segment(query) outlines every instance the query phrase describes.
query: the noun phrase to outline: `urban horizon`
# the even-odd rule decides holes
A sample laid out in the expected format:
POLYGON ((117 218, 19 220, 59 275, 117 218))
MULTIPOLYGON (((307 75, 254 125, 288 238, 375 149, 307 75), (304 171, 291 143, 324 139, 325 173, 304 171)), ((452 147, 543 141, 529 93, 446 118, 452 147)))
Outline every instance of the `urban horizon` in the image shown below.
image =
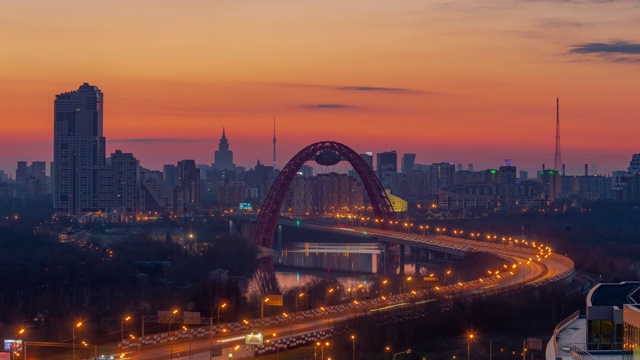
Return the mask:
MULTIPOLYGON (((378 151, 372 151, 368 149, 362 151, 353 149, 360 153, 370 153, 375 154, 389 151, 393 151, 397 152, 399 161, 402 154, 416 154, 416 164, 427 164, 444 162, 460 166, 467 171, 469 164, 476 170, 494 169, 503 165, 507 160, 517 168, 532 174, 542 169, 543 165, 546 169, 553 169, 553 161, 539 161, 540 165, 536 169, 534 165, 524 165, 524 168, 519 166, 514 159, 508 158, 504 158, 498 161, 490 161, 486 160, 476 163, 469 161, 461 161, 445 159, 432 159, 424 162, 419 160, 428 156, 419 157, 417 153, 413 152, 409 149, 405 152, 396 151, 393 147, 390 149, 382 149, 378 151)), ((164 162, 160 159, 156 159, 151 166, 145 166, 144 162, 135 151, 136 149, 136 144, 140 145, 156 143, 158 139, 148 139, 110 140, 106 135, 106 153, 109 154, 119 150, 125 153, 131 153, 141 162, 141 166, 153 170, 161 170, 164 165, 170 164, 170 162, 164 162)), ((585 162, 582 164, 568 164, 563 161, 561 165, 566 165, 566 175, 584 175, 585 171, 585 165, 588 166, 589 175, 595 175, 610 176, 612 171, 625 171, 627 167, 623 164, 625 160, 628 162, 632 154, 628 154, 628 158, 621 160, 621 166, 609 164, 600 164, 585 162)), ((210 166, 215 162, 213 156, 217 145, 219 138, 179 139, 175 139, 171 140, 180 148, 195 144, 208 144, 205 146, 210 148, 208 160, 197 160, 187 154, 180 158, 176 158, 175 162, 188 159, 196 161, 196 164, 210 166)), ((270 151, 264 151, 262 156, 257 156, 253 162, 245 163, 236 165, 249 169, 254 167, 257 161, 267 165, 271 164, 270 158, 271 154, 270 151)), ((226 137, 232 141, 230 145, 236 143, 235 147, 229 146, 237 154, 238 149, 242 152, 242 141, 234 141, 235 138, 242 139, 244 134, 238 134, 226 137)), ((275 168, 281 169, 298 151, 287 154, 279 154, 279 162, 275 168)), ((6 175, 15 176, 16 170, 16 166, 7 165, 3 168, 0 168, 0 170, 4 170, 6 175)), ((229 129, 233 130, 233 125, 229 127, 223 124, 219 131, 221 137, 224 130, 229 134, 229 129)), ((41 159, 26 159, 18 158, 14 160, 14 165, 19 161, 45 161, 41 159)), ((52 150, 46 161, 48 170, 47 175, 50 175, 49 165, 53 156, 52 150)), ((291 147, 287 145, 282 146, 280 140, 277 148, 283 147, 290 151, 291 147)), ((265 139, 272 140, 270 137, 276 134, 265 134, 265 139)), ((274 117, 272 125, 275 127, 277 123, 274 117)), ((250 156, 250 154, 244 153, 245 157, 250 156)), ((60 93, 62 93, 76 90, 68 90, 60 93)), ((321 138, 311 142, 321 141, 321 138)), ((51 141, 51 148, 53 148, 53 141, 51 141)), ((275 128, 270 131, 277 131, 275 128)), ((90 84, 94 86, 100 87, 94 84, 90 84)), ((266 145, 268 141, 263 141, 266 145)), ((308 144, 302 146, 299 150, 308 144)), ((108 126, 108 118, 106 122, 108 126)), ((108 129, 107 125, 104 129, 108 129)))

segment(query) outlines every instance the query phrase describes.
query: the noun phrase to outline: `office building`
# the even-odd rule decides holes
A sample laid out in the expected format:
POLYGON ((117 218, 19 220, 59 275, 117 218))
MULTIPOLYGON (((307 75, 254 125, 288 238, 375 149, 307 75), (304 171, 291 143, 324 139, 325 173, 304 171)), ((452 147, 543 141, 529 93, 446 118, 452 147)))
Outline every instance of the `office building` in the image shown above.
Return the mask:
POLYGON ((402 156, 401 163, 401 173, 406 175, 413 171, 415 162, 416 154, 411 153, 407 153, 402 156))
POLYGON ((380 181, 385 189, 391 189, 393 193, 396 189, 397 165, 397 155, 395 151, 389 152, 377 153, 377 174, 380 181))

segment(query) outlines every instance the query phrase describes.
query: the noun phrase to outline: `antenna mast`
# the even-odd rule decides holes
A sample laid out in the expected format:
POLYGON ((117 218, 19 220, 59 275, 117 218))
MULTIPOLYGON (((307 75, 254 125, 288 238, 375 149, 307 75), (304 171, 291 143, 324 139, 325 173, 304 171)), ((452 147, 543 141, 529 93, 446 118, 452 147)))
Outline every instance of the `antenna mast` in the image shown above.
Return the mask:
POLYGON ((555 152, 554 167, 554 171, 559 171, 560 167, 562 166, 560 144, 560 130, 559 107, 559 99, 557 96, 556 103, 556 137, 555 152))
POLYGON ((275 121, 275 117, 274 115, 273 132, 273 168, 275 171, 276 167, 276 128, 275 121))

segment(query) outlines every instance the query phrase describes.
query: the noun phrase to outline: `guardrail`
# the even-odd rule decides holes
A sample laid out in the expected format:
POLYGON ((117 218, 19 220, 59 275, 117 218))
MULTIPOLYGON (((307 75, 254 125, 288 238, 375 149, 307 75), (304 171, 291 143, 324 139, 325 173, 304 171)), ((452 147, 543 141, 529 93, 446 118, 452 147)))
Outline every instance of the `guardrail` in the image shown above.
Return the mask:
MULTIPOLYGON (((553 353, 552 355, 554 360, 558 358, 558 348, 556 338, 559 332, 565 327, 569 324, 577 319, 581 316, 581 311, 576 311, 568 317, 560 322, 555 328, 552 336, 550 340, 553 345, 553 353)), ((549 359, 549 355, 547 350, 547 360, 553 360, 551 359, 549 359)))
POLYGON ((597 359, 581 346, 577 344, 573 344, 571 348, 572 357, 576 359, 587 360, 597 360, 597 359))

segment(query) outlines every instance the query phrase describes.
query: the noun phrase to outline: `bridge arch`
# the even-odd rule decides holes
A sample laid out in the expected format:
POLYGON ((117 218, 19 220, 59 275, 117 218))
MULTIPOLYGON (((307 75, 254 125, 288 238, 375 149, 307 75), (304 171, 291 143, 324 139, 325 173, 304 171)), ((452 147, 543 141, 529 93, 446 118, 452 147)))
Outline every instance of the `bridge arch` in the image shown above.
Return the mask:
POLYGON ((278 176, 267 194, 259 213, 254 230, 254 237, 258 245, 272 248, 276 223, 287 191, 298 171, 306 162, 328 152, 332 152, 340 156, 340 161, 344 160, 349 162, 360 177, 366 190, 372 205, 374 214, 377 218, 382 220, 381 225, 384 229, 397 230, 397 219, 384 188, 369 165, 364 161, 360 155, 346 145, 333 141, 322 141, 311 144, 300 151, 287 163, 278 176))

